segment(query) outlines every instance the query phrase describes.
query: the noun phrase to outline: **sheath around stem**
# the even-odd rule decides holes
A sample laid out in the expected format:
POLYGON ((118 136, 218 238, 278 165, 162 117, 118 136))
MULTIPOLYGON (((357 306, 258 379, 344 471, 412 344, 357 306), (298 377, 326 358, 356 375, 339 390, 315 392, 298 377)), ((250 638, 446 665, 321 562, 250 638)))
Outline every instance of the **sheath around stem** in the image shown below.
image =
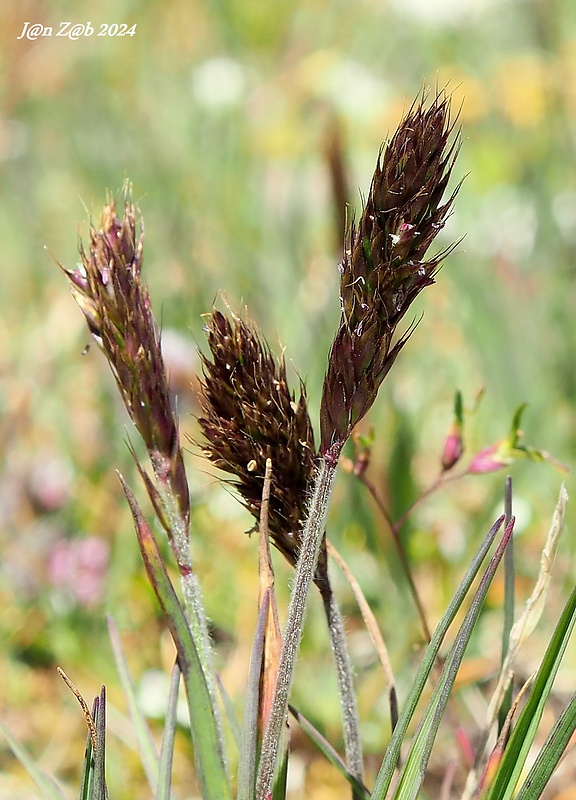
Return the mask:
POLYGON ((304 619, 310 585, 314 576, 320 548, 325 531, 327 511, 337 468, 326 459, 322 459, 316 473, 313 492, 309 504, 307 521, 302 534, 302 542, 291 595, 278 671, 275 696, 268 723, 263 739, 256 789, 256 800, 266 800, 272 788, 280 739, 287 719, 288 701, 293 680, 295 664, 302 635, 304 619))

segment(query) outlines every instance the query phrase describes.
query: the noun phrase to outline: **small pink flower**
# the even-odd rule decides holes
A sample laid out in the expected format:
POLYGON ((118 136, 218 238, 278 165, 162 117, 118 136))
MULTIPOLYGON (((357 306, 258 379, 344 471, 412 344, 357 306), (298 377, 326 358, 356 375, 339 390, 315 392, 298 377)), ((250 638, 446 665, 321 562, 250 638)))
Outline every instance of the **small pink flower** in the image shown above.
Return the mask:
POLYGON ((53 585, 68 591, 79 605, 89 607, 98 603, 102 596, 109 557, 109 545, 105 540, 95 537, 88 537, 84 539, 71 541, 62 539, 56 543, 49 560, 49 576, 53 585))
POLYGON ((462 435, 462 427, 458 423, 454 422, 449 429, 445 441, 441 461, 443 470, 448 471, 459 461, 464 451, 464 447, 462 435))
POLYGON ((58 510, 66 504, 70 496, 72 481, 72 470, 69 464, 55 453, 47 450, 38 452, 30 466, 27 478, 27 488, 29 496, 36 509, 49 512, 58 510))
POLYGON ((507 444, 506 440, 501 440, 483 449, 476 454, 472 460, 468 469, 468 473, 486 473, 496 471, 507 466, 511 463, 512 459, 505 454, 507 444))

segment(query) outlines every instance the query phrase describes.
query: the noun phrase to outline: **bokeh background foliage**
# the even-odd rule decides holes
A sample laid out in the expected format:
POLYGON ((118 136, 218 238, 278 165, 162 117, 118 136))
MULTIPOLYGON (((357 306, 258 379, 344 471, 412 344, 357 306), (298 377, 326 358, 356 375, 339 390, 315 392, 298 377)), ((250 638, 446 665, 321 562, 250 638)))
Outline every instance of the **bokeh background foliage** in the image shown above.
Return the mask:
MULTIPOLYGON (((104 613, 111 610, 124 633, 128 656, 149 714, 158 716, 172 651, 147 585, 114 469, 134 476, 125 441, 130 432, 102 360, 94 347, 82 356, 89 337, 53 259, 70 266, 77 262, 77 228, 87 233, 86 210, 98 219, 104 197, 130 177, 146 222, 145 267, 187 433, 195 434, 195 342, 203 346, 202 316, 223 291, 234 310, 246 306, 264 333, 308 384, 311 408, 317 408, 327 351, 338 317, 337 266, 342 239, 341 217, 334 208, 328 155, 340 141, 348 174, 350 215, 367 191, 378 148, 423 83, 452 90, 464 135, 455 177, 466 176, 443 242, 465 237, 417 306, 425 315, 393 371, 363 431, 376 427, 371 475, 396 517, 435 476, 455 389, 462 389, 468 407, 482 385, 487 393, 466 428, 469 455, 505 434, 516 407, 526 400, 525 438, 569 465, 575 464, 576 64, 576 7, 571 0, 279 0, 271 6, 258 0, 104 2, 3 2, 0 6, 0 431, 2 454, 0 481, 0 713, 46 768, 74 783, 85 741, 81 715, 54 673, 60 663, 89 698, 106 681, 114 707, 108 781, 115 798, 134 797, 141 779, 105 633, 104 613), (25 21, 55 26, 63 21, 137 24, 135 37, 17 40, 25 21)), ((225 684, 240 709, 255 614, 256 543, 243 534, 253 523, 192 447, 188 467, 194 500, 194 555, 212 620, 225 684)), ((341 474, 328 532, 359 577, 390 645, 402 698, 421 633, 385 529, 363 487, 341 474)), ((432 623, 437 620, 482 532, 498 513, 503 481, 501 474, 466 478, 423 504, 403 533, 432 623)), ((519 599, 528 595, 561 476, 550 467, 520 461, 512 467, 516 493, 519 599)), ((339 743, 339 711, 321 613, 312 602, 294 700, 333 741, 339 743)), ((338 581, 358 672, 360 708, 368 753, 381 753, 390 731, 381 677, 348 588, 338 581)), ((501 584, 497 581, 462 673, 460 703, 472 722, 479 699, 468 685, 495 665, 501 584)), ((332 797, 342 785, 295 730, 294 796, 332 797)), ((574 570, 573 521, 556 567, 556 581, 542 626, 553 620, 574 570)), ((0 796, 28 799, 35 792, 1 743, 0 796)), ((182 737, 176 757, 176 785, 192 781, 187 739, 182 737)), ((533 669, 541 651, 537 639, 526 647, 526 674, 533 669)), ((569 654, 557 691, 568 689, 575 656, 569 654)), ((277 559, 279 594, 285 598, 289 569, 277 559)), ((560 787, 568 797, 576 772, 574 761, 560 787)))

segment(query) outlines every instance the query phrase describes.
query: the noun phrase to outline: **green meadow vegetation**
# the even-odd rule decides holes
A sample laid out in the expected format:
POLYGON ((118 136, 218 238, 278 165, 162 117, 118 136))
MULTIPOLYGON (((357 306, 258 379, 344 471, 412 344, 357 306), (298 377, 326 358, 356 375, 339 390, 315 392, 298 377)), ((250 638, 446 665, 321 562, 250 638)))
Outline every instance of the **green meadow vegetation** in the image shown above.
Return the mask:
MULTIPOLYGON (((388 2, 214 0, 78 3, 31 1, 0 6, 0 440, 0 726, 0 798, 26 800, 50 795, 35 786, 16 741, 61 787, 53 797, 79 796, 87 731, 84 713, 56 670, 62 668, 89 705, 106 684, 106 780, 110 798, 169 797, 150 785, 159 765, 142 755, 143 718, 158 749, 165 731, 175 733, 173 766, 160 768, 178 798, 267 796, 246 765, 259 759, 234 732, 251 706, 262 734, 269 711, 249 662, 267 584, 258 534, 262 500, 248 479, 254 472, 264 487, 264 465, 247 460, 243 495, 220 468, 243 448, 222 428, 218 389, 226 386, 226 358, 256 353, 258 392, 284 379, 296 396, 282 395, 281 436, 291 424, 298 434, 272 462, 269 528, 280 630, 285 630, 300 526, 282 532, 274 517, 274 495, 293 511, 291 442, 307 440, 295 516, 302 523, 312 491, 314 456, 331 467, 340 457, 326 522, 331 589, 343 621, 363 753, 361 771, 334 764, 318 746, 322 735, 345 760, 355 736, 343 734, 339 684, 326 623, 331 595, 311 589, 291 691, 289 779, 285 795, 279 780, 275 798, 350 798, 350 771, 355 798, 384 796, 382 763, 397 717, 405 708, 429 642, 495 521, 506 512, 506 478, 511 475, 514 539, 471 621, 469 597, 457 611, 404 737, 395 797, 462 798, 507 646, 507 632, 532 597, 527 633, 514 663, 513 693, 502 701, 501 728, 511 701, 527 685, 511 718, 509 750, 497 751, 481 797, 576 797, 576 758, 570 739, 576 658, 569 643, 552 686, 546 686, 566 643, 542 660, 560 627, 569 637, 576 554, 574 507, 569 504, 554 559, 542 568, 542 553, 563 482, 569 495, 576 461, 576 170, 576 9, 569 0, 388 2), (361 226, 378 155, 413 107, 415 97, 427 109, 447 102, 443 202, 458 193, 438 219, 418 210, 420 225, 436 225, 426 256, 407 215, 382 234, 393 249, 405 244, 413 263, 426 265, 447 249, 442 265, 420 267, 434 285, 411 287, 409 310, 394 283, 393 296, 403 308, 399 326, 361 286, 386 273, 363 239, 345 232, 361 226), (140 342, 160 330, 167 384, 154 384, 154 404, 126 409, 126 381, 89 331, 60 267, 76 277, 76 298, 98 340, 105 305, 95 306, 77 276, 112 257, 133 266, 141 215, 144 229, 142 272, 127 270, 150 303, 134 336, 140 342), (355 319, 354 342, 366 333, 357 310, 374 301, 379 341, 392 345, 416 322, 384 382, 374 376, 377 344, 345 387, 364 412, 333 399, 352 352, 331 345, 347 320, 355 319), (176 651, 187 688, 193 680, 207 708, 224 685, 212 735, 191 731, 185 693, 171 706, 168 695, 176 651), (552 776, 520 788, 548 733, 566 707, 566 754, 552 776), (19 38, 26 20, 56 29, 64 21, 135 25, 133 35, 19 38), (195 620, 196 601, 213 646, 207 663, 194 672, 195 646, 173 628, 180 612, 195 620), (189 603, 188 565, 174 555, 174 497, 189 530, 190 562, 202 594, 189 603), (203 785, 199 762, 215 741, 224 748, 221 789, 203 785), (142 716, 135 722, 119 672, 119 638, 142 716), (181 447, 165 478, 151 456, 177 440, 181 447), (160 562, 182 600, 160 601, 160 562), (522 744, 535 738, 523 773, 514 775, 522 744), (428 759, 424 737, 412 739, 419 719, 435 741, 428 759), (121 230, 116 251, 90 235, 121 230), (433 691, 452 671, 445 711, 433 691), (539 698, 547 698, 537 732, 528 728, 539 698), (308 423, 297 412, 300 382, 305 382, 308 423), (449 648, 472 633, 461 664, 449 648), (365 619, 350 570, 373 616, 365 619), (141 552, 159 556, 146 574, 141 552), (336 375, 327 396, 325 377, 330 362, 336 375), (412 775, 426 762, 423 785, 412 775)), ((105 797, 97 759, 84 797, 105 797)), ((230 394, 252 404, 249 369, 230 394)), ((281 659, 268 635, 264 649, 271 675, 281 659)), ((146 386, 131 363, 133 400, 146 386)), ((402 151, 395 162, 400 176, 409 160, 402 151)), ((424 145, 418 157, 438 168, 424 145)), ((243 418, 266 428, 252 410, 243 418)))

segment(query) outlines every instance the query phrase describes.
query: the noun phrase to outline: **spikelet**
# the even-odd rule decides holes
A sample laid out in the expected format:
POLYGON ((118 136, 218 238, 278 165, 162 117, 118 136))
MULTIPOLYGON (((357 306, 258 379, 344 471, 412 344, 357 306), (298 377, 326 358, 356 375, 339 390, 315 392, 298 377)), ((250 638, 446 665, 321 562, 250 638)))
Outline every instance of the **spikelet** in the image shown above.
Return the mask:
POLYGON ((434 276, 451 247, 427 259, 426 252, 446 222, 457 190, 443 203, 443 199, 458 150, 458 138, 451 143, 453 128, 450 118, 450 101, 444 94, 438 94, 427 108, 423 93, 408 112, 391 139, 380 152, 366 205, 357 225, 351 225, 340 271, 341 321, 332 345, 324 384, 321 411, 321 452, 325 458, 336 460, 351 431, 373 404, 380 386, 410 334, 411 329, 395 342, 394 337, 398 325, 419 293, 434 282, 434 276))

